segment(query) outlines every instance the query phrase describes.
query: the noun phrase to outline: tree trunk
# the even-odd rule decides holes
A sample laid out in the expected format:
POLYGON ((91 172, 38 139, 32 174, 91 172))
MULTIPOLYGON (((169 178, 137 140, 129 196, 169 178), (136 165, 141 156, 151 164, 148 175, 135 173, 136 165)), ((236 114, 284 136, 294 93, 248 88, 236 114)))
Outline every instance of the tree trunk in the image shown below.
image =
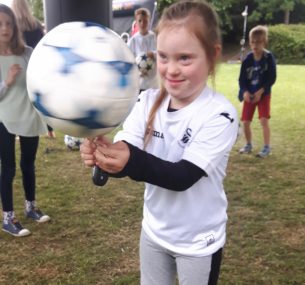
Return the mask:
POLYGON ((289 24, 290 16, 290 12, 287 8, 284 12, 284 24, 288 25, 289 24))

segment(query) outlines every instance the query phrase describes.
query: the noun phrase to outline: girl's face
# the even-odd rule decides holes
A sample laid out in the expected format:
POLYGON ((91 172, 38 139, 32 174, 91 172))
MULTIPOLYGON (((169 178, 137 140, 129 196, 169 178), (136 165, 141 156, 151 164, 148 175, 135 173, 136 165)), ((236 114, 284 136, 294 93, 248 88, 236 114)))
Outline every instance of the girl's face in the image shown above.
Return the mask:
POLYGON ((11 17, 6 14, 2 12, 0 12, 0 44, 9 44, 13 35, 13 25, 11 17))
POLYGON ((184 27, 178 27, 176 28, 163 28, 157 38, 157 66, 161 80, 165 88, 171 97, 171 107, 178 109, 183 107, 189 104, 199 96, 206 84, 210 69, 210 64, 207 58, 206 53, 199 40, 184 27))

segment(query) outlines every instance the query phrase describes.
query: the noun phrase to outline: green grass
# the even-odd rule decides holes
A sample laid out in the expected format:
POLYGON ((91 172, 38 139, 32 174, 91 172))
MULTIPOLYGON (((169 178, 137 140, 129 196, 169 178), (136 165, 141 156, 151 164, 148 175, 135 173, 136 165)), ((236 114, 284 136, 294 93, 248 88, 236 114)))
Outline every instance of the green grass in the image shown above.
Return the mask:
MULTIPOLYGON (((134 182, 128 179, 110 179, 105 187, 95 187, 91 181, 91 169, 84 167, 77 151, 71 152, 65 148, 62 135, 58 131, 56 141, 42 137, 37 160, 37 199, 40 207, 52 217, 52 223, 43 225, 34 224, 23 217, 23 195, 19 168, 15 179, 14 200, 16 215, 22 223, 32 231, 32 235, 26 238, 14 238, 2 232, 0 234, 0 285, 26 284, 33 285, 57 284, 70 285, 104 284, 109 285, 134 285, 139 284, 138 242, 141 223, 143 195, 143 184, 134 182), (50 153, 45 153, 46 148, 50 149, 50 153)), ((304 263, 305 257, 305 181, 304 177, 305 159, 305 84, 305 66, 279 65, 278 70, 278 78, 272 93, 272 117, 270 122, 272 134, 272 155, 265 159, 259 159, 252 155, 239 155, 237 151, 245 142, 242 136, 235 145, 230 158, 225 186, 229 202, 227 238, 219 285, 305 285, 304 263)), ((241 106, 237 99, 237 81, 239 70, 239 64, 223 64, 219 69, 216 81, 216 88, 230 99, 240 114, 241 106)), ((256 116, 253 124, 255 152, 259 150, 262 145, 261 129, 256 116)))

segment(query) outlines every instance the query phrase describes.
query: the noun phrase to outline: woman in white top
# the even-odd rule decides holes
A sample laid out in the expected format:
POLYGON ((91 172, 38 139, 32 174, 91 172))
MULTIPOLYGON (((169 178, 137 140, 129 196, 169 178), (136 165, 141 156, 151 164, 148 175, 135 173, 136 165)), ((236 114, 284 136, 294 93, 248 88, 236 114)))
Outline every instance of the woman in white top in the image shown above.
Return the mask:
POLYGON ((28 96, 26 86, 26 68, 33 48, 24 45, 13 11, 7 6, 0 3, 0 158, 1 162, 0 185, 1 198, 3 211, 3 223, 2 230, 18 237, 29 235, 30 231, 22 227, 16 218, 13 208, 13 181, 16 169, 15 152, 15 136, 19 136, 21 154, 20 165, 22 173, 24 192, 25 190, 25 216, 38 222, 45 222, 51 220, 48 216, 43 214, 36 206, 35 195, 35 161, 39 140, 39 135, 47 133, 46 125, 42 120, 32 105, 28 96))
POLYGON ((223 247, 226 239, 227 201, 223 186, 229 154, 236 140, 238 131, 238 118, 236 110, 226 98, 207 86, 208 76, 214 77, 216 64, 221 52, 221 41, 217 15, 211 7, 203 1, 178 1, 164 11, 157 27, 157 66, 162 86, 160 90, 148 90, 140 94, 138 102, 124 123, 123 128, 115 137, 115 143, 111 143, 101 136, 92 141, 86 140, 81 147, 81 155, 86 165, 96 165, 113 177, 128 176, 137 181, 145 181, 145 187, 142 229, 140 245, 141 285, 173 285, 177 276, 180 284, 197 285, 216 285, 218 279, 223 247))

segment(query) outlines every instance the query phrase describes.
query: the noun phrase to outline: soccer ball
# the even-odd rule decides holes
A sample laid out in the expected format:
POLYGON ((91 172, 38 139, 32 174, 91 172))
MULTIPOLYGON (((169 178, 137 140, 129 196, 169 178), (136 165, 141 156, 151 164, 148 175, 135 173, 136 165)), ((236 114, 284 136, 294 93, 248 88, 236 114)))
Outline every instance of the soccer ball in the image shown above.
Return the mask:
POLYGON ((155 72, 155 60, 147 55, 146 53, 142 53, 136 57, 136 63, 141 74, 142 75, 146 76, 151 74, 155 72))
POLYGON ((73 137, 74 136, 65 135, 64 138, 64 142, 68 149, 71 150, 79 150, 80 148, 80 146, 84 140, 83 138, 73 137))
POLYGON ((27 71, 27 85, 29 96, 34 106, 45 119, 46 123, 65 134, 76 137, 92 137, 107 133, 115 128, 126 118, 137 99, 139 87, 139 75, 133 54, 121 38, 113 31, 98 24, 82 22, 68 22, 59 25, 50 31, 43 37, 34 50, 29 61, 27 71))

